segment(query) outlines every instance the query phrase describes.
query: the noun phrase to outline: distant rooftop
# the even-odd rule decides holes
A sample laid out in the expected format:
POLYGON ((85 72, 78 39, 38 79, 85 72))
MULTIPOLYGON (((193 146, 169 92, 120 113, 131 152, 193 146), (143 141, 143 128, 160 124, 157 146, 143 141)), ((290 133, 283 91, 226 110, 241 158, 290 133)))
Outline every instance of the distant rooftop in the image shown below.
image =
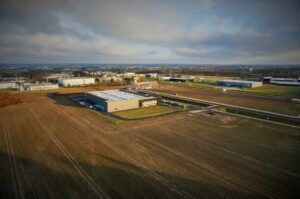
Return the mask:
POLYGON ((76 79, 96 79, 92 77, 66 77, 61 79, 64 79, 62 80, 76 79))
POLYGON ((217 82, 229 82, 242 83, 255 83, 259 81, 254 81, 240 80, 220 80, 217 82))
POLYGON ((113 102, 129 100, 134 99, 149 99, 153 97, 147 97, 140 95, 135 94, 124 91, 118 90, 108 90, 106 91, 101 91, 89 92, 89 94, 102 98, 109 102, 113 102))
POLYGON ((55 84, 43 82, 41 83, 25 83, 22 85, 27 86, 42 86, 53 85, 57 85, 59 84, 55 84))

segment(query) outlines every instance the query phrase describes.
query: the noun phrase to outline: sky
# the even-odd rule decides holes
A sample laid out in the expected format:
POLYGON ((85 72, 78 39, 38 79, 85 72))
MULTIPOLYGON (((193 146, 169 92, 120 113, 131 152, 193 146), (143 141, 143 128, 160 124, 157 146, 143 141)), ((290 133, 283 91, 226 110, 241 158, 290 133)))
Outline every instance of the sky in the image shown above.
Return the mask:
POLYGON ((300 0, 282 0, 0 0, 0 63, 148 63, 197 64, 300 64, 300 0))

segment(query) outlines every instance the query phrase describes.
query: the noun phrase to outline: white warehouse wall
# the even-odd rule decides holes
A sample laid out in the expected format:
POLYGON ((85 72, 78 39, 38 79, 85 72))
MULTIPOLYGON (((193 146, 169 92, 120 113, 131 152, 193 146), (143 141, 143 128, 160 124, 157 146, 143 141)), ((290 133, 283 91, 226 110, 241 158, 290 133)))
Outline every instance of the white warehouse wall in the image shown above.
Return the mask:
POLYGON ((65 87, 72 86, 77 86, 84 85, 95 84, 95 78, 72 78, 68 79, 61 79, 59 80, 59 84, 65 87))

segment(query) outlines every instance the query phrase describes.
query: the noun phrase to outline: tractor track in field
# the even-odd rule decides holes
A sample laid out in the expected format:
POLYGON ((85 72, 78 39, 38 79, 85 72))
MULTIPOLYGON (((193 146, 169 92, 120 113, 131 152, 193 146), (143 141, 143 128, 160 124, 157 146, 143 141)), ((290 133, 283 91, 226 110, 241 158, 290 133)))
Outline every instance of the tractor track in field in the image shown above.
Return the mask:
MULTIPOLYGON (((286 170, 287 169, 277 167, 271 164, 267 164, 253 158, 249 156, 243 155, 234 150, 223 147, 221 147, 216 144, 206 140, 202 139, 199 137, 193 137, 189 135, 187 135, 183 133, 179 130, 175 131, 170 128, 163 126, 159 127, 169 131, 170 131, 174 134, 187 138, 191 140, 196 140, 194 141, 200 142, 209 146, 217 149, 224 152, 228 153, 237 157, 245 161, 247 161, 255 164, 262 165, 269 168, 273 169, 286 175, 288 175, 296 178, 300 178, 300 174, 286 170)), ((204 138, 209 139, 208 136, 204 135, 200 135, 204 138)))
POLYGON ((19 172, 17 167, 17 163, 15 157, 14 151, 11 139, 11 136, 7 129, 7 123, 6 116, 3 112, 2 123, 3 121, 3 129, 5 136, 5 141, 6 143, 9 160, 12 177, 13 184, 15 196, 17 198, 25 199, 24 195, 22 183, 21 184, 19 172))
MULTIPOLYGON (((202 163, 196 159, 186 154, 157 142, 151 139, 145 137, 140 134, 134 133, 135 137, 141 140, 143 140, 153 145, 174 155, 191 163, 194 168, 198 169, 202 168, 208 171, 219 179, 223 181, 231 186, 242 187, 247 190, 251 190, 269 198, 279 198, 275 195, 271 194, 258 186, 252 185, 243 180, 237 178, 231 177, 221 172, 216 169, 205 163, 202 163)), ((182 192, 173 187, 174 185, 168 183, 165 178, 161 177, 154 171, 142 164, 141 164, 136 160, 119 149, 114 145, 107 141, 105 138, 94 135, 95 138, 113 150, 124 158, 128 161, 133 163, 145 169, 149 175, 158 180, 165 185, 169 186, 172 191, 183 196, 187 193, 182 192)), ((82 122, 86 123, 86 125, 90 125, 91 128, 98 132, 102 134, 107 134, 107 132, 103 132, 103 130, 100 130, 93 125, 87 120, 83 118, 80 119, 81 125, 83 125, 82 122)), ((134 130, 144 127, 148 126, 157 125, 165 121, 161 121, 154 124, 145 124, 139 125, 128 130, 122 130, 122 132, 134 130)), ((70 118, 77 123, 80 122, 75 118, 76 114, 71 111, 67 110, 64 107, 63 111, 69 115, 75 116, 70 118)), ((189 194, 187 197, 191 197, 189 194)), ((59 109, 60 112, 62 109, 59 109)))
POLYGON ((52 131, 48 129, 48 128, 37 116, 35 112, 31 109, 30 110, 33 116, 37 121, 42 128, 47 134, 53 142, 68 160, 75 169, 86 182, 96 195, 100 198, 110 198, 98 184, 96 184, 92 178, 81 166, 72 155, 64 146, 59 140, 53 133, 52 131))
POLYGON ((94 136, 95 138, 105 145, 110 148, 122 157, 129 162, 133 163, 138 166, 144 169, 148 175, 155 179, 167 187, 169 187, 170 191, 171 191, 177 194, 182 197, 187 198, 194 198, 194 197, 182 190, 180 190, 175 186, 177 185, 172 184, 166 179, 160 175, 156 172, 146 166, 142 164, 138 161, 125 153, 121 150, 117 148, 117 147, 106 140, 99 136, 94 136))
POLYGON ((145 141, 158 147, 159 148, 164 150, 168 152, 197 166, 193 167, 199 170, 199 167, 204 169, 208 171, 217 177, 221 179, 226 183, 235 186, 241 186, 246 189, 249 189, 269 198, 280 198, 275 195, 271 194, 260 188, 256 186, 254 186, 240 179, 232 177, 229 177, 221 172, 215 169, 208 164, 204 163, 202 163, 199 161, 186 154, 164 145, 146 137, 136 133, 135 135, 140 138, 140 139, 145 141))
MULTIPOLYGON (((278 198, 276 195, 270 194, 266 191, 256 186, 254 186, 240 179, 236 178, 232 179, 232 177, 228 177, 228 175, 226 175, 215 169, 209 165, 205 163, 201 163, 197 160, 186 154, 166 146, 162 144, 145 137, 139 134, 135 133, 134 135, 139 139, 147 142, 174 155, 182 159, 186 160, 194 165, 194 168, 199 169, 199 167, 205 169, 211 173, 215 176, 231 186, 235 186, 239 187, 243 186, 245 189, 249 189, 256 192, 269 198, 278 198)), ((140 163, 126 154, 110 143, 109 143, 103 138, 98 137, 100 136, 95 136, 95 138, 102 142, 104 144, 112 149, 119 154, 128 161, 136 164, 147 170, 144 165, 140 165, 140 163)), ((122 132, 134 130, 136 130, 143 127, 155 125, 153 124, 143 124, 145 125, 140 125, 124 131, 124 129, 122 132)), ((69 115, 73 115, 72 120, 76 121, 77 124, 78 122, 75 118, 76 115, 70 111, 69 111, 65 109, 63 110, 69 115)), ((90 127, 99 132, 103 134, 104 132, 93 126, 90 127)), ((85 119, 81 118, 81 122, 84 122, 83 121, 88 125, 91 123, 85 119)), ((161 121, 154 124, 157 125, 160 123, 162 123, 165 121, 161 121)), ((156 179, 157 179, 155 174, 150 175, 156 179)), ((150 172, 153 170, 149 170, 150 172)))
MULTIPOLYGON (((181 197, 186 198, 191 198, 193 199, 194 197, 182 190, 179 190, 175 185, 171 183, 165 178, 160 175, 159 174, 148 167, 144 165, 121 150, 110 142, 108 142, 105 138, 95 135, 93 135, 93 137, 118 154, 123 158, 129 162, 133 163, 138 166, 144 169, 148 175, 161 183, 165 186, 169 188, 170 191, 177 194, 181 197)), ((67 112, 68 114, 69 115, 76 116, 75 114, 70 111, 64 109, 63 111, 67 112)), ((93 126, 90 126, 92 129, 103 134, 104 134, 104 132, 97 129, 93 126)), ((82 118, 81 123, 85 121, 86 125, 90 125, 90 122, 82 118)), ((74 122, 78 123, 77 119, 74 118, 76 117, 70 117, 74 122)), ((59 109, 60 111, 63 109, 59 109)))

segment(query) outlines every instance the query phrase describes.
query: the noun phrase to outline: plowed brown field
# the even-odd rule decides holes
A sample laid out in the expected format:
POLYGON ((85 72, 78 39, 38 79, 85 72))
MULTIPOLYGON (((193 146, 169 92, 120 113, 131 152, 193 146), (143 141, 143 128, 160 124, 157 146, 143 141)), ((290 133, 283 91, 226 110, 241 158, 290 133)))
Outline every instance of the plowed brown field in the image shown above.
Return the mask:
POLYGON ((102 116, 97 113, 77 106, 64 97, 49 98, 46 94, 36 92, 20 94, 23 103, 6 107, 0 109, 0 184, 1 198, 299 198, 300 174, 299 170, 300 160, 300 139, 299 130, 290 127, 221 114, 215 114, 199 113, 195 114, 183 113, 137 121, 120 121, 102 116))

